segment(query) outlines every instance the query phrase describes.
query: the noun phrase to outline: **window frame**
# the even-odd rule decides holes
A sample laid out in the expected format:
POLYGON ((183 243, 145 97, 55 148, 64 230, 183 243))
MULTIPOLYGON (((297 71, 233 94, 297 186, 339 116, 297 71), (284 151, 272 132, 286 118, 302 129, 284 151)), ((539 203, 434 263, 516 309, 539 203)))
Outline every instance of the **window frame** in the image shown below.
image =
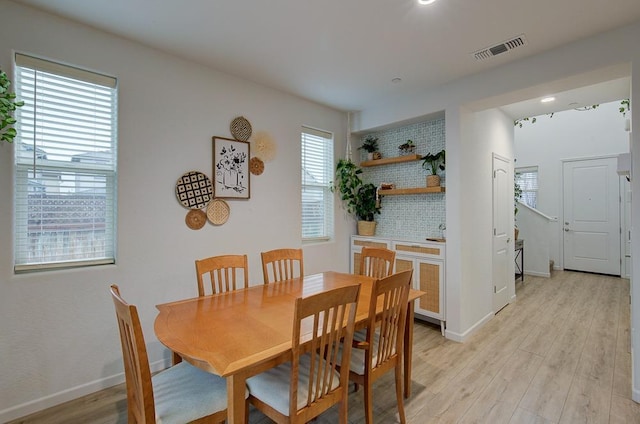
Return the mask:
POLYGON ((538 166, 528 166, 526 167, 518 167, 514 169, 516 180, 521 189, 521 196, 520 201, 526 205, 533 209, 537 209, 539 188, 539 173, 538 166), (527 187, 525 180, 522 176, 524 174, 534 174, 536 178, 530 179, 536 183, 534 183, 535 187, 527 187), (531 204, 531 198, 533 198, 533 204, 531 204))
POLYGON ((116 262, 117 231, 117 209, 118 87, 116 78, 95 72, 16 52, 14 56, 14 69, 16 94, 26 105, 17 110, 14 164, 14 273, 112 264, 116 262), (45 109, 56 102, 65 102, 55 109, 45 109), (34 221, 34 213, 45 217, 34 221), (88 111, 93 114, 88 116, 80 114, 88 111))
POLYGON ((334 194, 331 188, 331 181, 333 180, 334 150, 335 143, 333 133, 326 131, 306 126, 302 126, 301 131, 301 233, 302 243, 314 243, 330 241, 334 239, 335 231, 334 217, 335 213, 334 194), (320 234, 316 236, 305 236, 305 213, 305 202, 304 200, 305 192, 310 189, 320 195, 320 208, 322 211, 322 221, 320 234), (319 177, 321 181, 314 183, 307 178, 313 176, 305 171, 306 156, 308 155, 307 150, 315 147, 316 152, 321 142, 326 144, 320 148, 324 154, 322 163, 323 169, 315 169, 316 173, 322 173, 319 177), (305 142, 312 142, 317 145, 306 147, 305 142))

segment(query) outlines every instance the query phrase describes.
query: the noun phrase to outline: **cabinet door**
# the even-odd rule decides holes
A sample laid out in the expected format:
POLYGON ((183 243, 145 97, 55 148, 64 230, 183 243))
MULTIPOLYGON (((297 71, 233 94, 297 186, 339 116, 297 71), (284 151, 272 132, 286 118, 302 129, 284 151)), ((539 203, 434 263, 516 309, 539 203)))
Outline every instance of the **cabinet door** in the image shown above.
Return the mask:
POLYGON ((444 269, 442 261, 437 261, 418 259, 416 272, 419 274, 413 278, 418 280, 417 289, 427 293, 418 299, 415 310, 420 313, 442 320, 444 316, 443 309, 443 293, 444 269))

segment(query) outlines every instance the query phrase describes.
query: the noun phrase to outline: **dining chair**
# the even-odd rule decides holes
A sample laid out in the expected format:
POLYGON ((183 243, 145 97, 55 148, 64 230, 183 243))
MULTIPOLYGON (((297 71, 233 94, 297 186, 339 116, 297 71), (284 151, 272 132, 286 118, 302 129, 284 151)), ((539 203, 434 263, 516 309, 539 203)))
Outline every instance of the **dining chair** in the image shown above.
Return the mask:
POLYGON ((375 278, 384 278, 392 274, 393 274, 395 262, 395 251, 383 248, 365 247, 362 248, 360 255, 360 259, 359 274, 375 278))
POLYGON ((364 386, 364 401, 366 424, 373 424, 373 403, 372 386, 375 381, 390 370, 395 370, 395 385, 400 423, 406 423, 403 403, 402 382, 402 366, 404 334, 408 304, 408 296, 410 288, 413 270, 409 269, 375 281, 373 285, 366 328, 365 332, 358 332, 354 334, 353 349, 351 354, 349 379, 358 385, 364 386))
POLYGON ((347 366, 338 371, 339 362, 338 357, 340 351, 345 365, 349 362, 355 321, 355 316, 360 289, 360 285, 353 285, 330 290, 304 298, 296 298, 290 360, 247 379, 247 384, 250 393, 249 402, 277 423, 306 423, 319 415, 334 405, 339 404, 339 423, 347 424, 349 371, 347 366))
POLYGON ((123 355, 127 395, 128 423, 184 423, 188 422, 205 423, 223 423, 227 416, 227 400, 226 379, 201 370, 185 362, 180 363, 151 376, 145 342, 136 306, 126 303, 121 296, 117 285, 112 285, 110 290, 115 307, 119 330, 123 355))
POLYGON ((198 286, 198 296, 206 296, 205 282, 210 282, 211 294, 220 293, 248 287, 248 266, 247 255, 224 255, 220 256, 215 256, 195 261, 198 286), (238 275, 241 272, 243 278, 242 283, 238 275))
POLYGON ((277 249, 261 253, 263 272, 264 284, 291 279, 304 276, 303 264, 303 253, 302 249, 288 249, 277 249), (297 262, 298 273, 296 273, 296 264, 297 262))

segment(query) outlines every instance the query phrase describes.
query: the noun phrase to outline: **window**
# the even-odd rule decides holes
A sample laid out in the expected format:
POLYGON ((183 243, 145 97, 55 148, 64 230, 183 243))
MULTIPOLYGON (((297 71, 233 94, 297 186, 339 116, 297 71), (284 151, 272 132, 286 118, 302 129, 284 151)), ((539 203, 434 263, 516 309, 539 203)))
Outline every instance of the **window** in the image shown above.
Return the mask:
POLYGON ((117 107, 116 82, 114 78, 16 53, 16 95, 26 104, 17 110, 15 157, 15 271, 115 263, 115 245, 117 146, 116 127, 117 107))
POLYGON ((516 183, 520 186, 522 193, 521 201, 532 208, 537 208, 538 177, 538 166, 532 167, 515 168, 516 178, 516 183))
POLYGON ((329 240, 333 235, 333 217, 334 213, 333 196, 329 185, 332 180, 333 160, 333 135, 324 131, 303 127, 301 139, 302 147, 302 237, 303 241, 312 241, 329 240))

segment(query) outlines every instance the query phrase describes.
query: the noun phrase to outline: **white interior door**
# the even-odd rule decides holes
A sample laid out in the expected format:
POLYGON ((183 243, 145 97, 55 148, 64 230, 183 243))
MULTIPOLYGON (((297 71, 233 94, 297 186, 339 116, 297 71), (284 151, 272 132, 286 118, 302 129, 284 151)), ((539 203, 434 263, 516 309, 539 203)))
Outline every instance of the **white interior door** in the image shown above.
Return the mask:
POLYGON ((564 268, 567 269, 616 275, 621 274, 620 235, 620 204, 619 181, 616 158, 599 158, 590 160, 568 161, 563 163, 563 188, 564 210, 563 230, 564 238, 564 268))
POLYGON ((495 313, 509 303, 509 297, 508 284, 514 280, 513 266, 514 260, 514 249, 512 243, 514 231, 511 218, 513 211, 513 179, 510 175, 511 161, 494 154, 493 159, 493 237, 492 270, 494 294, 493 304, 495 313))

